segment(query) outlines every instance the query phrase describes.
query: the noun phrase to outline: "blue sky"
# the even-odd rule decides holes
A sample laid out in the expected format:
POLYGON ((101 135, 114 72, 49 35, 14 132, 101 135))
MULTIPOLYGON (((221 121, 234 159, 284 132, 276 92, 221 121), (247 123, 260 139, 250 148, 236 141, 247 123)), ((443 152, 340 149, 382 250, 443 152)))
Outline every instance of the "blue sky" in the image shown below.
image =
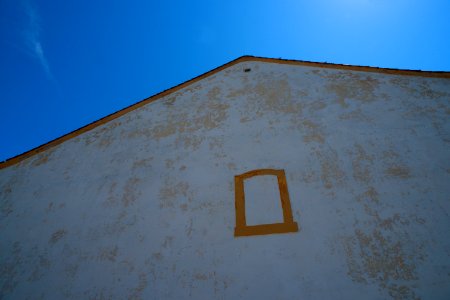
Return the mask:
POLYGON ((152 95, 210 70, 242 55, 247 55, 394 68, 450 71, 450 0, 384 0, 244 1, 134 1, 98 1, 0 0, 0 161, 24 152, 152 95))

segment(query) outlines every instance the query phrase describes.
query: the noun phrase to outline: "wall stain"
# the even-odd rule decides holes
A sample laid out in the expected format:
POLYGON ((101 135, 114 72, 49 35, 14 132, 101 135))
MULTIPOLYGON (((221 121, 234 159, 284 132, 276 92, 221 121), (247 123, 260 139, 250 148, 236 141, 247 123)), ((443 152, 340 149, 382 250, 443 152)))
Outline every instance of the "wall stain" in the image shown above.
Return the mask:
POLYGON ((180 91, 177 93, 184 94, 186 92, 191 94, 201 90, 204 89, 203 85, 199 83, 194 84, 190 85, 185 88, 184 87, 184 91, 180 91))
POLYGON ((376 204, 379 204, 379 195, 375 188, 373 186, 369 186, 367 190, 362 194, 357 197, 357 201, 359 202, 363 202, 364 200, 368 199, 372 202, 376 204))
POLYGON ((326 89, 331 93, 335 94, 337 98, 336 102, 344 108, 350 107, 347 101, 371 102, 377 99, 375 93, 378 89, 380 82, 370 75, 348 72, 341 72, 334 74, 322 75, 331 82, 326 85, 326 89))
POLYGON ((96 144, 94 145, 98 147, 103 149, 111 145, 112 142, 115 138, 114 133, 114 129, 123 123, 119 121, 112 121, 95 129, 83 136, 83 138, 85 145, 96 144))
MULTIPOLYGON (((9 294, 14 291, 16 287, 20 281, 20 269, 22 265, 24 259, 22 255, 22 251, 20 242, 15 241, 12 246, 12 250, 7 257, 8 259, 0 261, 0 298, 2 299, 9 294)), ((3 248, 2 251, 6 251, 3 248)))
POLYGON ((112 181, 108 190, 108 194, 103 204, 106 207, 112 207, 116 205, 118 201, 117 199, 116 192, 115 193, 118 184, 117 183, 117 182, 112 181))
POLYGON ((303 141, 307 143, 313 142, 324 143, 325 139, 324 134, 319 124, 313 122, 305 119, 301 123, 302 128, 305 133, 305 135, 303 135, 303 141))
POLYGON ((118 250, 118 246, 116 245, 113 247, 109 247, 101 248, 98 255, 98 259, 103 260, 112 261, 110 262, 115 262, 117 257, 118 250))
POLYGON ((132 170, 135 170, 139 168, 149 168, 151 165, 152 160, 153 162, 153 157, 147 157, 149 158, 145 158, 134 161, 132 166, 132 170))
POLYGON ((200 93, 193 93, 191 101, 191 113, 182 112, 186 110, 167 110, 165 119, 154 123, 150 126, 137 128, 127 134, 128 138, 133 138, 141 136, 158 141, 175 135, 175 146, 178 148, 183 148, 187 150, 197 150, 201 145, 205 138, 204 133, 219 127, 223 124, 228 117, 228 110, 230 105, 220 99, 220 89, 216 87, 210 90, 207 94, 208 100, 201 105, 196 104, 202 102, 199 97, 200 93))
POLYGON ((227 168, 232 171, 236 171, 237 169, 237 168, 236 164, 235 164, 231 162, 227 164, 227 168))
POLYGON ((324 149, 320 150, 313 151, 317 157, 320 163, 321 171, 320 177, 326 189, 331 189, 335 185, 342 185, 346 177, 345 173, 342 169, 339 164, 339 158, 336 150, 332 149, 324 149))
POLYGON ((193 224, 192 217, 187 224, 185 226, 185 232, 188 238, 190 238, 192 234, 193 230, 193 224))
POLYGON ((79 266, 79 264, 77 263, 66 263, 64 267, 64 272, 70 279, 74 279, 78 272, 79 266))
POLYGON ((166 159, 165 162, 165 167, 168 169, 173 169, 174 161, 175 160, 170 159, 166 159))
POLYGON ((379 200, 380 195, 372 185, 366 191, 356 197, 357 202, 361 204, 370 221, 363 222, 365 230, 356 225, 352 236, 342 237, 343 247, 346 257, 348 274, 355 282, 364 283, 376 283, 379 287, 384 289, 395 299, 417 299, 413 288, 418 279, 416 268, 418 263, 425 261, 424 242, 417 241, 411 238, 405 231, 413 219, 418 224, 423 225, 426 221, 416 215, 406 217, 397 212, 386 218, 381 218, 378 212, 382 204, 379 200))
POLYGON ((53 154, 56 150, 56 147, 50 149, 48 149, 43 152, 40 153, 35 156, 33 161, 32 162, 32 166, 36 167, 47 163, 51 158, 53 154))
POLYGON ((208 143, 210 152, 211 151, 218 150, 222 150, 223 148, 223 138, 217 137, 212 137, 208 139, 209 143, 208 143))
POLYGON ((317 100, 308 104, 309 111, 312 112, 318 111, 323 109, 327 107, 327 103, 325 101, 321 100, 317 100))
POLYGON ((400 157, 400 155, 398 153, 391 149, 392 150, 383 151, 382 153, 382 157, 385 159, 396 159, 400 157))
POLYGON ((166 179, 163 186, 160 190, 159 194, 160 204, 160 208, 174 208, 176 200, 180 195, 187 199, 189 192, 189 184, 186 182, 181 182, 173 183, 168 179, 166 179))
POLYGON ((221 89, 217 86, 215 86, 211 88, 207 93, 207 97, 209 100, 216 99, 217 99, 219 94, 221 93, 221 89))
POLYGON ((34 263, 34 267, 32 272, 30 276, 28 277, 27 281, 32 282, 36 281, 42 278, 49 269, 51 265, 51 261, 48 259, 48 255, 39 254, 37 255, 38 259, 38 263, 34 263))
POLYGON ((263 107, 265 111, 273 111, 281 113, 293 113, 297 114, 301 112, 302 106, 294 101, 291 92, 291 87, 286 79, 281 79, 277 80, 272 80, 268 82, 259 83, 255 86, 254 91, 259 98, 263 101, 263 107))
POLYGON ((128 207, 128 206, 133 204, 140 195, 141 193, 140 189, 138 188, 138 184, 140 181, 140 179, 136 177, 133 177, 128 179, 125 185, 123 194, 122 198, 122 202, 123 206, 128 207))
POLYGON ((175 95, 170 97, 169 97, 165 100, 164 100, 163 104, 167 106, 170 106, 174 105, 175 101, 176 101, 177 95, 175 95))
POLYGON ((194 276, 196 280, 208 280, 208 276, 204 274, 200 273, 196 273, 198 274, 194 274, 196 275, 194 276))
POLYGON ((112 236, 116 237, 123 232, 128 229, 133 227, 137 223, 138 219, 137 215, 129 213, 127 209, 122 209, 116 212, 111 211, 110 216, 107 223, 104 223, 99 226, 95 227, 91 227, 88 232, 87 237, 90 240, 97 240, 103 237, 108 236, 112 236))
POLYGON ((411 177, 411 173, 409 167, 405 165, 401 165, 397 164, 398 165, 393 165, 388 168, 384 171, 386 175, 400 178, 405 179, 409 178, 411 177))
POLYGON ((188 205, 185 203, 180 205, 180 208, 183 212, 187 212, 188 210, 188 205))
POLYGON ((385 234, 379 229, 374 229, 366 233, 360 229, 355 229, 355 236, 344 239, 344 247, 346 255, 348 270, 348 274, 354 281, 362 283, 375 282, 381 287, 387 290, 394 299, 411 299, 413 298, 403 296, 415 296, 413 289, 410 284, 404 285, 400 294, 397 288, 397 282, 414 282, 418 280, 415 261, 423 259, 422 255, 420 252, 421 247, 418 248, 419 254, 412 250, 405 250, 402 240, 393 240, 393 237, 385 234))
POLYGON ((342 120, 352 120, 361 122, 365 122, 369 123, 373 121, 373 119, 368 116, 369 115, 363 113, 360 107, 358 109, 348 112, 344 113, 339 115, 339 119, 342 120))
POLYGON ((152 258, 153 258, 158 261, 162 261, 164 257, 162 253, 161 252, 157 252, 152 254, 152 258))
MULTIPOLYGON (((244 103, 240 103, 240 122, 244 123, 261 118, 268 113, 274 112, 281 115, 301 115, 303 110, 303 104, 292 94, 292 90, 286 76, 283 76, 278 78, 261 78, 261 82, 255 85, 247 84, 228 93, 226 97, 230 99, 234 99, 241 97, 245 99, 244 103)), ((294 124, 297 119, 293 119, 294 124)))
POLYGON ((381 220, 379 224, 379 227, 385 230, 389 230, 391 231, 393 230, 395 225, 398 224, 407 225, 409 224, 409 220, 401 218, 400 214, 399 213, 395 213, 392 217, 381 220))
POLYGON ((60 229, 56 231, 51 235, 51 236, 48 242, 50 243, 48 244, 54 244, 67 235, 67 231, 64 229, 60 229))
POLYGON ((302 170, 299 176, 300 181, 304 182, 305 183, 311 183, 315 182, 319 180, 319 176, 317 174, 314 170, 302 170))
POLYGON ((143 272, 139 274, 138 279, 138 286, 131 290, 131 293, 128 299, 144 299, 144 297, 142 295, 143 291, 147 288, 148 285, 147 274, 143 272))
POLYGON ((433 100, 446 98, 450 97, 450 94, 445 92, 435 90, 430 87, 429 83, 429 79, 421 79, 417 78, 414 82, 410 78, 406 78, 402 76, 397 76, 389 80, 390 83, 397 87, 400 87, 403 91, 405 93, 418 99, 424 100, 433 100), (420 80, 420 82, 416 81, 420 80))
POLYGON ((370 170, 372 169, 374 159, 372 155, 368 155, 362 145, 358 144, 355 144, 353 149, 348 152, 352 158, 352 164, 353 178, 357 181, 362 182, 368 184, 372 178, 370 170))
POLYGON ((194 151, 199 149, 201 145, 205 138, 200 136, 192 135, 180 135, 182 136, 178 136, 175 142, 175 147, 178 148, 182 148, 186 150, 192 150, 194 151))
POLYGON ((0 207, 1 217, 4 218, 6 217, 13 212, 13 203, 11 200, 10 195, 12 192, 12 188, 14 184, 14 183, 9 182, 4 185, 0 191, 0 207))
POLYGON ((162 247, 166 249, 170 248, 171 246, 172 248, 172 245, 174 238, 173 236, 166 236, 162 244, 162 247))

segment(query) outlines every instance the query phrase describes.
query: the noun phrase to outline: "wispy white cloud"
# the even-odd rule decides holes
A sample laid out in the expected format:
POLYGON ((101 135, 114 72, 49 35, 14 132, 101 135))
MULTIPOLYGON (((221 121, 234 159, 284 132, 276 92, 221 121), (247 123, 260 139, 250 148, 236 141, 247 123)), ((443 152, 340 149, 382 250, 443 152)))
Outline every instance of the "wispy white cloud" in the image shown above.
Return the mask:
POLYGON ((27 49, 26 49, 29 54, 38 60, 38 61, 43 68, 46 74, 49 78, 53 80, 54 78, 52 73, 41 42, 41 32, 42 32, 40 16, 36 8, 30 0, 26 0, 22 2, 24 11, 26 18, 23 33, 24 42, 27 49))

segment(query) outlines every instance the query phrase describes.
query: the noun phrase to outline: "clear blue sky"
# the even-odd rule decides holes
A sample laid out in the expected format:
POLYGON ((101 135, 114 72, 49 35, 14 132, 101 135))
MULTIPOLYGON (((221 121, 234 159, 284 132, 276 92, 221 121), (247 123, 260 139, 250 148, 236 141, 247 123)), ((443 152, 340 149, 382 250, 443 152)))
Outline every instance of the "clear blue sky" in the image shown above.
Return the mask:
POLYGON ((138 1, 132 0, 114 1, 0 0, 0 161, 9 158, 49 141, 149 96, 180 83, 243 55, 247 55, 394 68, 450 71, 450 0, 371 0, 219 1, 138 1))

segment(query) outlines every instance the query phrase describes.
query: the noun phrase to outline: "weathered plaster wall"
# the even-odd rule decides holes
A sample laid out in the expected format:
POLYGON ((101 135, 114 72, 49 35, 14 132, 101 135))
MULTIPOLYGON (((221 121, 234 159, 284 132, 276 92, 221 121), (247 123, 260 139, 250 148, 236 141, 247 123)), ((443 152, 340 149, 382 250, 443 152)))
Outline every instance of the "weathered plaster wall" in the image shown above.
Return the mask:
MULTIPOLYGON (((0 299, 185 299, 450 299, 450 80, 349 71, 255 62, 238 64, 13 166, 0 171, 0 299), (293 214, 301 229, 296 233, 235 238, 234 176, 257 168, 285 169, 293 214)), ((253 220, 270 220, 281 216, 274 205, 249 203, 253 220)), ((258 195, 257 185, 251 188, 258 195)))

